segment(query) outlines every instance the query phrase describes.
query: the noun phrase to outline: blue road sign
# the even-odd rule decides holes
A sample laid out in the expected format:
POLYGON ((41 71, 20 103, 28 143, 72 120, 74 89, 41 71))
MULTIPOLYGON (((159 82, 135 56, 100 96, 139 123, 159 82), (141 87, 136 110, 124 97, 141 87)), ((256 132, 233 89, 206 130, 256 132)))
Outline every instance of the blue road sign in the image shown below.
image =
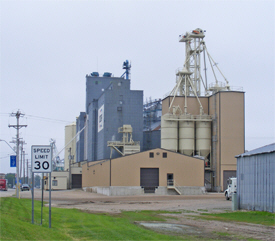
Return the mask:
POLYGON ((10 156, 10 167, 16 167, 16 156, 12 155, 14 156, 10 156))

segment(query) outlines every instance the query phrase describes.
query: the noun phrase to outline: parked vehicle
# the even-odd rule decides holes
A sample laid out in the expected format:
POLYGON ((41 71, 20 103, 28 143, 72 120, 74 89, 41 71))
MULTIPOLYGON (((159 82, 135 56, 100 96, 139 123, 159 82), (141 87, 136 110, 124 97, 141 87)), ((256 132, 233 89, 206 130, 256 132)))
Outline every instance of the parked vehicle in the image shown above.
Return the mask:
POLYGON ((8 189, 7 184, 8 183, 7 179, 0 179, 0 190, 8 191, 6 190, 8 189))
POLYGON ((236 177, 232 177, 228 179, 227 182, 227 188, 224 192, 226 200, 230 200, 231 197, 232 199, 232 194, 235 193, 237 193, 237 179, 236 177))
POLYGON ((21 191, 27 190, 28 192, 30 189, 30 188, 28 184, 23 184, 21 187, 21 191))

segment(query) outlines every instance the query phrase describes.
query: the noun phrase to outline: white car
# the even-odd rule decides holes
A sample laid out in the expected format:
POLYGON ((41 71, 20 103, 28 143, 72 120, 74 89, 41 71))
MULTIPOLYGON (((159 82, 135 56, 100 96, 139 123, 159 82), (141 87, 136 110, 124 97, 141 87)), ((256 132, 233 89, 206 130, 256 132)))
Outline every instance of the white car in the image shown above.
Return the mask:
POLYGON ((23 184, 21 187, 21 191, 27 190, 28 192, 30 189, 30 188, 28 184, 23 184))

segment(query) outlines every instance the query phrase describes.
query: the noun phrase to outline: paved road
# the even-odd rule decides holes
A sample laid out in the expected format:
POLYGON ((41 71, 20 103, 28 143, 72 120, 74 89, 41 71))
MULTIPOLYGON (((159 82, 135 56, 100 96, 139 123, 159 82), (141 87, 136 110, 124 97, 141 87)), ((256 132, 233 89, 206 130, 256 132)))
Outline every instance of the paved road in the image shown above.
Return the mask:
POLYGON ((0 197, 6 197, 14 195, 16 196, 16 190, 14 189, 9 189, 6 191, 0 191, 0 197))

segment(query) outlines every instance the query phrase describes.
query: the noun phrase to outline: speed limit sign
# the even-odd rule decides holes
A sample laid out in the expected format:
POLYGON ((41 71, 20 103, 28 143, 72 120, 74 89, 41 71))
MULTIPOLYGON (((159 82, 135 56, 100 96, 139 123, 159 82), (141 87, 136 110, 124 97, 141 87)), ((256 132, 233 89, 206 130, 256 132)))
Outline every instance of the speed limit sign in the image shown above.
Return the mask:
POLYGON ((33 146, 31 147, 32 159, 32 172, 45 173, 51 173, 52 171, 52 147, 50 146, 33 146))

